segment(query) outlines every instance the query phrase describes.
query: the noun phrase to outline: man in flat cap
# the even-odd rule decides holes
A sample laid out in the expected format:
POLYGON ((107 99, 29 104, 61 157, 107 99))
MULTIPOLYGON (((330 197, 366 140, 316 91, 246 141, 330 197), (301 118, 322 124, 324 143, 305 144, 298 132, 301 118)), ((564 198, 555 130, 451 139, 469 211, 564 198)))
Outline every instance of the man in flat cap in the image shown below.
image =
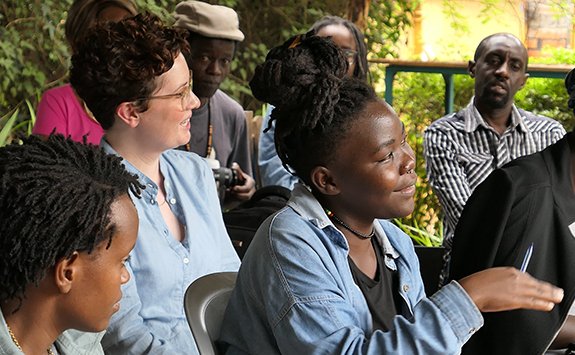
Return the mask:
POLYGON ((177 5, 175 11, 175 26, 186 29, 191 50, 185 59, 193 74, 193 91, 201 102, 200 107, 194 110, 191 122, 191 139, 185 148, 211 160, 215 165, 232 169, 237 173, 237 184, 229 187, 226 193, 226 201, 231 197, 240 200, 248 200, 255 191, 255 181, 250 175, 252 171, 246 120, 243 108, 229 96, 218 88, 228 74, 238 43, 244 40, 244 35, 239 29, 239 22, 237 13, 229 7, 214 5, 199 1, 184 1, 177 5))

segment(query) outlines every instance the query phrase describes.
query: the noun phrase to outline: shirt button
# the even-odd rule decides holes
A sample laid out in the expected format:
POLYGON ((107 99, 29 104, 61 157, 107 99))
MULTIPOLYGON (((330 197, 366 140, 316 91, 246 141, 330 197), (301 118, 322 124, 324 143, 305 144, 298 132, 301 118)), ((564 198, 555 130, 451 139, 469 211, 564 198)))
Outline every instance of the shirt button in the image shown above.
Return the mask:
POLYGON ((409 290, 409 285, 405 284, 404 284, 402 288, 404 292, 408 292, 409 290))
POLYGON ((150 198, 150 203, 153 204, 155 204, 155 200, 152 198, 151 200, 150 198))
POLYGON ((184 264, 188 264, 189 263, 189 259, 187 257, 183 259, 184 264))
POLYGON ((176 203, 176 199, 175 198, 171 198, 169 202, 171 203, 169 204, 173 204, 172 205, 176 203))
POLYGON ((469 334, 473 334, 476 330, 475 328, 471 328, 469 331, 469 334))
POLYGON ((151 190, 154 186, 151 184, 147 184, 147 188, 148 186, 151 190))

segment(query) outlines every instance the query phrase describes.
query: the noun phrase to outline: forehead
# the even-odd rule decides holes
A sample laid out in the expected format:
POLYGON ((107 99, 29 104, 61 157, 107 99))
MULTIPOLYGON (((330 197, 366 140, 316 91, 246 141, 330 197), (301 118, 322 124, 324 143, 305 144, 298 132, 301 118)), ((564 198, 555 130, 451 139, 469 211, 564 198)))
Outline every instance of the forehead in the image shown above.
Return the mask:
POLYGON ((484 58, 488 55, 494 53, 508 53, 512 57, 519 59, 525 62, 527 59, 527 53, 525 48, 521 42, 517 39, 513 37, 507 36, 496 36, 489 38, 483 45, 483 49, 480 58, 484 58))
POLYGON ((211 38, 195 36, 196 37, 191 37, 190 44, 191 50, 192 52, 213 51, 217 51, 223 53, 233 53, 235 49, 235 42, 231 40, 211 38))
POLYGON ((351 130, 357 137, 354 138, 366 143, 370 141, 375 144, 379 144, 383 141, 396 138, 399 133, 400 137, 403 130, 403 125, 391 107, 382 101, 376 100, 367 103, 364 109, 359 113, 360 117, 355 122, 354 128, 351 130))
POLYGON ((356 44, 352 34, 348 28, 343 25, 337 24, 332 24, 321 28, 316 34, 321 37, 331 37, 333 41, 338 47, 346 49, 351 49, 356 50, 356 44))

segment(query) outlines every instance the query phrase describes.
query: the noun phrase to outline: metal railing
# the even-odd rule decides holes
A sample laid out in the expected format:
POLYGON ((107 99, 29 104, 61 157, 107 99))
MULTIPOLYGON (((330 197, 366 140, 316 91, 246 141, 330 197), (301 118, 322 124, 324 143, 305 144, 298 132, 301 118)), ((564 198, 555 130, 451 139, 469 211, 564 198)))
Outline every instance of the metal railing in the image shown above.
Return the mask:
MULTIPOLYGON (((453 76, 459 74, 468 74, 468 64, 463 62, 430 62, 410 61, 383 59, 372 59, 368 62, 380 65, 385 65, 385 99, 391 106, 393 103, 393 84, 395 76, 398 72, 433 73, 442 75, 445 83, 445 91, 444 108, 446 114, 453 112, 454 94, 454 80, 453 76)), ((530 77, 543 78, 554 78, 563 79, 574 66, 568 65, 554 65, 534 64, 528 66, 528 72, 530 77)))

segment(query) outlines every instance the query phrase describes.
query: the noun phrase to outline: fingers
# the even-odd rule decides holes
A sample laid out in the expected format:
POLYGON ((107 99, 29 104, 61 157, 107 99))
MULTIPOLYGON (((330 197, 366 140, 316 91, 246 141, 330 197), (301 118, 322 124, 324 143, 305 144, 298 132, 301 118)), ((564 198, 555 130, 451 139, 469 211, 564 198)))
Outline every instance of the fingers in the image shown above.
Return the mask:
POLYGON ((519 287, 524 287, 518 290, 518 308, 547 311, 553 309, 554 305, 561 302, 563 298, 563 290, 543 281, 538 280, 525 273, 520 273, 517 282, 519 287))
POLYGON ((238 179, 243 182, 242 184, 233 186, 230 190, 237 199, 244 200, 248 200, 255 192, 255 181, 250 175, 246 174, 236 162, 232 163, 232 168, 235 169, 238 175, 238 179))
POLYGON ((466 277, 459 282, 466 291, 477 306, 483 312, 492 312, 519 309, 528 309, 546 311, 551 310, 555 304, 561 302, 563 295, 563 290, 543 281, 537 280, 528 274, 511 267, 500 267, 485 270, 466 277))

